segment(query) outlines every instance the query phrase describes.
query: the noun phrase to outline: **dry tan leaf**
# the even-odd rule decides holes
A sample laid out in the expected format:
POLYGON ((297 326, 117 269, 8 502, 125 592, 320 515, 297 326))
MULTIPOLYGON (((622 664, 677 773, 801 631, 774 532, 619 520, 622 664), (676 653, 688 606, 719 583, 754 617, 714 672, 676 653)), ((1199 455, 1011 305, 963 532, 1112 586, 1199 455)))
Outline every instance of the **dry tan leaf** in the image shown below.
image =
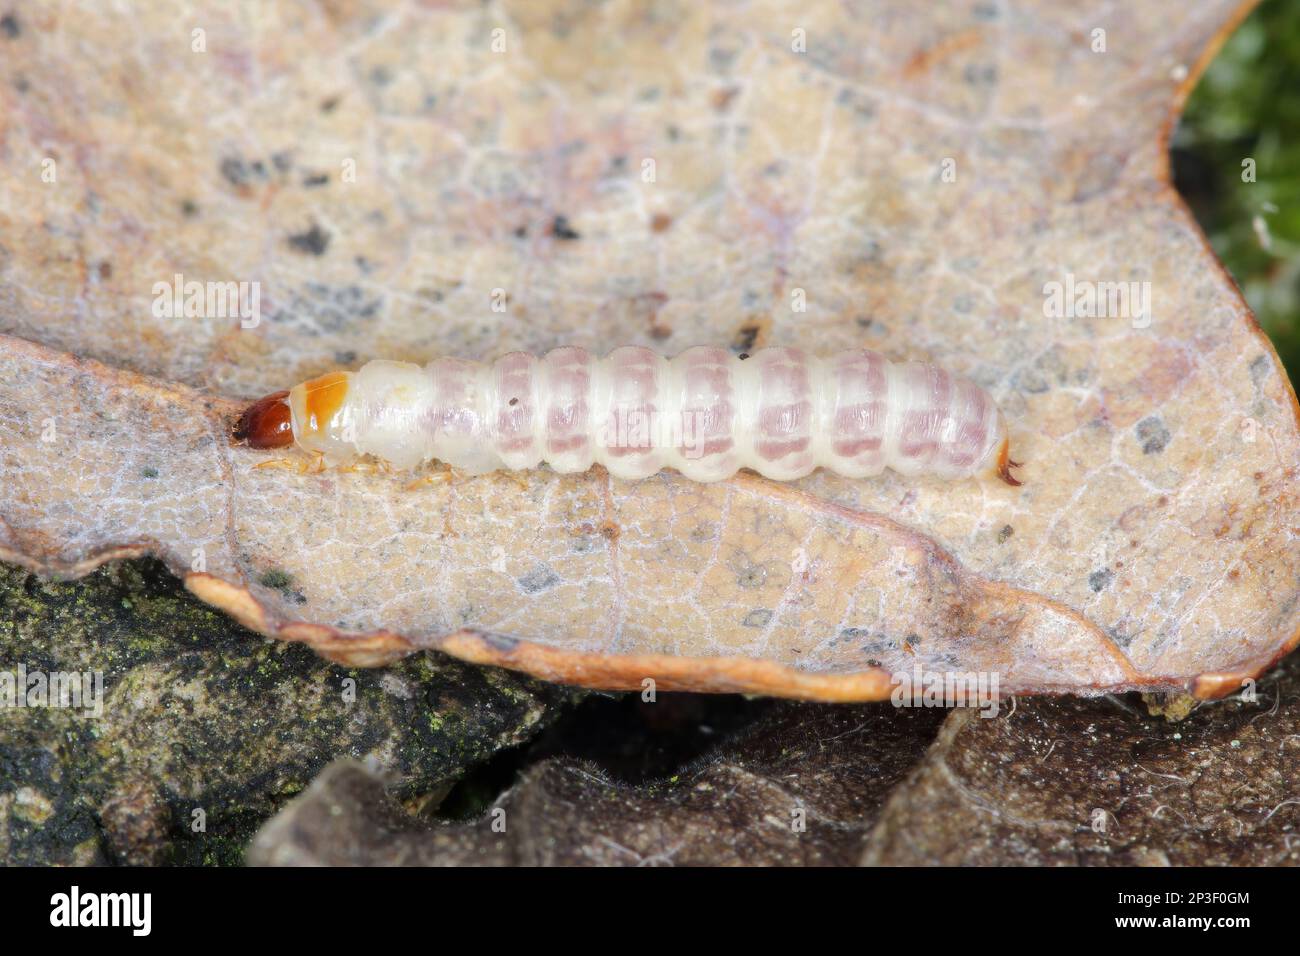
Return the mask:
POLYGON ((9 333, 0 362, 0 556, 43 571, 78 574, 113 556, 156 552, 199 594, 253 627, 352 663, 378 664, 422 647, 592 686, 744 690, 833 700, 887 697, 890 673, 913 668, 997 672, 1003 692, 1189 687, 1201 697, 1227 693, 1295 646, 1299 629, 1295 495, 1300 446, 1295 398, 1279 362, 1167 181, 1165 137, 1171 116, 1241 4, 1097 6, 763 5, 742 8, 625 2, 593 13, 561 3, 266 5, 214 9, 180 23, 160 7, 134 13, 69 1, 19 7, 0 67, 5 150, 31 172, 0 187, 0 329, 9 333), (933 360, 988 387, 1005 411, 1026 486, 818 475, 786 487, 747 476, 713 487, 664 476, 633 484, 540 471, 409 490, 399 477, 254 468, 268 457, 226 446, 236 402, 330 368, 384 358, 644 344, 672 353, 699 343, 881 349, 893 358, 933 360), (236 317, 157 318, 151 289, 178 274, 188 281, 259 281, 261 322, 246 330, 236 317), (1150 318, 1044 318, 1045 283, 1150 282, 1150 318), (130 41, 87 61, 82 40, 110 34, 130 41), (177 42, 202 28, 203 53, 177 42), (1094 53, 1098 24, 1111 43, 1094 53))

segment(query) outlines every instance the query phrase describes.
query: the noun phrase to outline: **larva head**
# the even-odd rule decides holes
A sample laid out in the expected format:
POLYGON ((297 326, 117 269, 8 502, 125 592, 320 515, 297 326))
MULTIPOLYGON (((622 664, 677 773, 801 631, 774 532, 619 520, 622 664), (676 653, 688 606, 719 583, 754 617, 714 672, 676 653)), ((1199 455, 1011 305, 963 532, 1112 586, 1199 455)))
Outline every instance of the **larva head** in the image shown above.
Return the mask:
POLYGON ((280 391, 267 396, 255 402, 244 412, 233 429, 232 437, 236 441, 257 449, 286 447, 294 441, 290 407, 288 403, 289 391, 280 391))
POLYGON ((349 412, 348 399, 351 388, 352 373, 333 372, 297 385, 289 392, 288 403, 292 416, 294 438, 305 450, 346 457, 354 452, 353 424, 349 412))

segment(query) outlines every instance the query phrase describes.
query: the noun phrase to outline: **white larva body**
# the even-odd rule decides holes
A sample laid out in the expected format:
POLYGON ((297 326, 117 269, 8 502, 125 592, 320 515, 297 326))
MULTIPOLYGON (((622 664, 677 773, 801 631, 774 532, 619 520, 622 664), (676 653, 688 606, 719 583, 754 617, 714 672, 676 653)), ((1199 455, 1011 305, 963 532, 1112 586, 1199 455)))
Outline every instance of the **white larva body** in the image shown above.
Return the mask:
POLYGON ((820 466, 854 479, 874 475, 887 467, 907 475, 932 474, 952 479, 997 472, 1008 482, 1006 429, 995 404, 982 388, 929 364, 891 363, 875 351, 855 350, 817 359, 793 348, 768 348, 743 358, 723 348, 696 347, 669 359, 643 348, 625 346, 602 358, 569 346, 538 357, 514 352, 490 364, 444 357, 424 365, 374 360, 354 373, 336 373, 298 385, 287 396, 295 442, 334 461, 368 454, 404 469, 435 459, 467 473, 534 468, 544 462, 557 472, 581 472, 599 463, 617 478, 638 479, 669 467, 696 481, 721 481, 745 466, 775 480, 798 479, 820 466))

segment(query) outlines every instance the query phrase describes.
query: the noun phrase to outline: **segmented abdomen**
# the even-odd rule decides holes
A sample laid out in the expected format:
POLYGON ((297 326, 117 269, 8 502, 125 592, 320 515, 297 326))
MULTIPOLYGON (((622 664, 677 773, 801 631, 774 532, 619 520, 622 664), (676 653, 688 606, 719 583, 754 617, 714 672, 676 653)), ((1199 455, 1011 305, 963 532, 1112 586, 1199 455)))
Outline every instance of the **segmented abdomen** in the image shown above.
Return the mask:
POLYGON ((887 466, 903 473, 961 477, 996 468, 1000 448, 1005 459, 1005 431, 995 404, 981 388, 930 364, 889 362, 876 351, 854 350, 819 359, 792 348, 767 348, 744 359, 723 348, 698 346, 669 360, 641 347, 620 347, 601 360, 582 348, 565 347, 539 357, 513 352, 490 364, 443 357, 425 365, 372 361, 355 373, 338 373, 297 386, 290 394, 295 439, 304 447, 336 457, 369 453, 405 468, 433 458, 469 472, 534 468, 544 461, 558 472, 579 472, 598 462, 619 478, 642 478, 668 466, 697 481, 717 481, 746 466, 778 481, 799 478, 820 466, 849 477, 873 476, 887 466))

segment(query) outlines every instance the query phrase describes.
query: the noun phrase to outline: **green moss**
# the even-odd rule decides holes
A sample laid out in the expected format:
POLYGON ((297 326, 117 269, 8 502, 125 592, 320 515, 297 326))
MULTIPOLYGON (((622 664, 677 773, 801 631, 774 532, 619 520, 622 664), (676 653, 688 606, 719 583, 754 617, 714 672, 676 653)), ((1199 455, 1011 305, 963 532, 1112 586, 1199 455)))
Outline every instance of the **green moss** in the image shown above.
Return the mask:
POLYGON ((1300 373, 1300 138, 1295 135, 1300 123, 1300 5, 1286 0, 1266 0, 1250 15, 1215 58, 1190 97, 1171 146, 1176 183, 1265 330, 1271 336, 1293 379, 1300 373), (1254 160, 1255 182, 1242 181, 1244 160, 1254 160))
POLYGON ((86 863, 88 846, 104 861, 238 864, 256 828, 304 788, 332 759, 383 754, 399 799, 445 787, 498 750, 530 735, 575 693, 505 673, 492 673, 443 658, 418 655, 387 669, 414 693, 398 695, 385 690, 382 670, 346 670, 323 661, 304 646, 268 641, 197 601, 156 561, 138 561, 104 567, 81 582, 48 583, 15 568, 0 565, 0 602, 9 618, 0 632, 0 666, 50 670, 98 670, 104 674, 104 716, 90 720, 61 709, 0 710, 0 829, 9 828, 8 863, 86 863), (116 825, 104 806, 126 799, 137 813, 122 819, 157 819, 160 832, 138 837, 116 825), (196 807, 206 814, 207 831, 195 834, 189 825, 196 807), (356 681, 356 701, 345 702, 339 688, 346 677, 356 681), (29 787, 21 812, 13 813, 14 792, 29 787))
POLYGON ((259 583, 266 587, 279 590, 287 590, 292 583, 292 577, 286 572, 280 569, 269 569, 259 576, 259 583))

